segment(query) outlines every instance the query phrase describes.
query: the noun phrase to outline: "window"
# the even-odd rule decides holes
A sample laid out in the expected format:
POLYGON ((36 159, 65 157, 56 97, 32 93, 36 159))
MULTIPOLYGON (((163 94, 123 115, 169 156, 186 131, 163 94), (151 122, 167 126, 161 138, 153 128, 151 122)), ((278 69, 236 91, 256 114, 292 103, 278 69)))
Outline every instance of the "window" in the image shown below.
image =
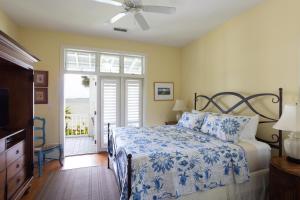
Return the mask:
POLYGON ((67 50, 65 54, 65 69, 69 71, 77 71, 94 72, 96 67, 96 54, 94 53, 85 52, 81 51, 75 51, 67 50))
POLYGON ((120 72, 120 57, 115 55, 100 55, 100 72, 118 73, 120 72))
POLYGON ((104 74, 125 75, 125 76, 130 75, 143 76, 144 72, 144 57, 142 56, 122 54, 102 52, 91 52, 71 49, 67 49, 65 52, 65 71, 84 72, 95 72, 99 71, 99 72, 104 74))
POLYGON ((101 81, 101 111, 100 109, 101 115, 101 125, 102 123, 101 131, 104 135, 104 139, 103 143, 106 144, 107 142, 107 124, 110 123, 111 127, 112 128, 113 128, 120 125, 119 120, 120 122, 119 111, 119 104, 120 106, 119 97, 119 92, 120 82, 118 79, 104 78, 101 81))
POLYGON ((125 97, 126 105, 126 109, 125 113, 126 117, 125 119, 126 121, 125 125, 127 126, 131 126, 138 127, 142 125, 141 119, 142 109, 142 81, 137 79, 135 80, 131 80, 129 79, 125 81, 125 90, 126 94, 125 97))
POLYGON ((141 66, 143 66, 143 62, 142 57, 125 56, 124 59, 124 73, 127 74, 140 74, 138 75, 142 74, 143 67, 141 66))
MULTIPOLYGON (((134 55, 111 52, 106 52, 87 50, 65 49, 64 52, 64 74, 76 74, 81 77, 90 76, 97 76, 94 86, 97 90, 95 96, 97 104, 97 112, 92 113, 98 113, 95 121, 97 130, 101 140, 100 145, 101 147, 105 147, 107 142, 107 126, 109 122, 112 128, 120 126, 129 126, 136 127, 143 126, 143 105, 144 93, 143 89, 144 83, 144 75, 145 69, 144 62, 145 58, 140 55, 134 55)), ((79 92, 78 88, 74 88, 74 92, 79 92)))

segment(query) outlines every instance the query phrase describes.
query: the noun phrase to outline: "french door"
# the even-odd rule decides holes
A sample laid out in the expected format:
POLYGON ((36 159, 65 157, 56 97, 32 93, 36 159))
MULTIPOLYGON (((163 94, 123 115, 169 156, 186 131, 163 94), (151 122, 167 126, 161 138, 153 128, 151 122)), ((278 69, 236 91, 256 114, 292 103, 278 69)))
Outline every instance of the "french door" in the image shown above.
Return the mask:
POLYGON ((125 78, 105 77, 99 77, 100 85, 100 124, 100 136, 101 144, 100 149, 104 149, 107 145, 107 134, 108 128, 107 126, 109 122, 112 128, 120 126, 132 126, 137 127, 142 126, 143 120, 143 115, 142 111, 143 105, 143 83, 142 79, 125 78))

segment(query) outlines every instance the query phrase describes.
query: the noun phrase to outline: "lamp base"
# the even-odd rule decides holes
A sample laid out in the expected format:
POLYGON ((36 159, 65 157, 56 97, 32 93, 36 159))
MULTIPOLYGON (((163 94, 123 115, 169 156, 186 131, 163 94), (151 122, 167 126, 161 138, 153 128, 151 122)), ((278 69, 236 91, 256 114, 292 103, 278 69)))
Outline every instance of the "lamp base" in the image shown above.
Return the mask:
POLYGON ((176 117, 177 122, 180 120, 181 116, 181 112, 177 112, 176 117))
POLYGON ((287 160, 290 162, 291 162, 295 163, 300 164, 300 159, 298 159, 287 156, 287 160))

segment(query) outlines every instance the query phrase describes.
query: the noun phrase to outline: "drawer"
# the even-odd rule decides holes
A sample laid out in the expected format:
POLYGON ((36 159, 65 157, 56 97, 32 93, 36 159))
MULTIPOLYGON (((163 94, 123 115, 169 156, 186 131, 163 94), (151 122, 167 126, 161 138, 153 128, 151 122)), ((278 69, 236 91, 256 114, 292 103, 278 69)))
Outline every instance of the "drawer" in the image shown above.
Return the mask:
POLYGON ((24 182, 25 178, 25 169, 23 168, 17 175, 10 180, 8 181, 7 186, 7 197, 10 198, 16 191, 24 182))
POLYGON ((3 189, 4 189, 5 183, 5 179, 6 171, 5 170, 1 172, 0 175, 0 190, 3 189))
POLYGON ((7 166, 8 166, 23 155, 24 154, 24 150, 25 144, 24 146, 24 141, 21 141, 21 142, 13 146, 8 150, 7 149, 6 156, 6 160, 7 166))
POLYGON ((1 152, 3 153, 0 153, 0 171, 3 171, 6 167, 6 163, 5 152, 1 152))
POLYGON ((1 139, 0 142, 0 153, 5 151, 5 139, 1 139))
POLYGON ((0 200, 4 200, 5 198, 4 194, 5 195, 4 189, 0 189, 0 200))
POLYGON ((7 180, 9 180, 23 168, 25 162, 25 158, 26 157, 22 156, 20 158, 15 161, 10 165, 9 166, 7 169, 7 180))

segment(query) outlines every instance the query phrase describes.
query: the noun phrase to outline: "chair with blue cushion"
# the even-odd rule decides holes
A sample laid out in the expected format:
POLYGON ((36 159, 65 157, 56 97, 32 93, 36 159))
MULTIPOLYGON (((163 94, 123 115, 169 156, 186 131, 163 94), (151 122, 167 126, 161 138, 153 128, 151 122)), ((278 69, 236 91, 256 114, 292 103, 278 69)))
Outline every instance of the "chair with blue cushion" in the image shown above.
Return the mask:
POLYGON ((61 160, 62 158, 63 149, 61 144, 46 144, 46 138, 45 140, 46 133, 45 129, 46 121, 44 118, 39 117, 35 117, 34 120, 34 142, 39 144, 35 144, 34 151, 35 155, 37 156, 38 162, 38 171, 40 177, 42 175, 42 171, 43 165, 46 159, 46 156, 48 154, 56 150, 60 151, 59 152, 59 158, 47 158, 47 159, 58 160, 59 160, 60 165, 63 166, 63 164, 61 160), (40 133, 40 135, 37 134, 40 133))

